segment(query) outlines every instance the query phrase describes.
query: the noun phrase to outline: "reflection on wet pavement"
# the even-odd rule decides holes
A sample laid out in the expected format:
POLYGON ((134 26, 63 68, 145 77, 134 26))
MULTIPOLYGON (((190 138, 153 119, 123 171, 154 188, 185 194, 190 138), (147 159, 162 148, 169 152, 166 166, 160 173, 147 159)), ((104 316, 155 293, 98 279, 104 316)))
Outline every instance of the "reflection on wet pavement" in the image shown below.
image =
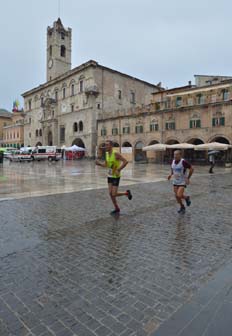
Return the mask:
MULTIPOLYGON (((45 162, 35 162, 11 163, 5 160, 3 167, 0 167, 0 200, 48 195, 95 189, 106 188, 106 170, 95 166, 94 161, 75 161, 45 162)), ((124 170, 120 185, 133 185, 139 183, 146 183, 162 181, 166 180, 170 168, 166 164, 165 166, 152 164, 129 164, 124 170)), ((198 174, 207 174, 207 167, 198 167, 198 174)), ((225 169, 218 168, 218 172, 225 172, 225 169)))

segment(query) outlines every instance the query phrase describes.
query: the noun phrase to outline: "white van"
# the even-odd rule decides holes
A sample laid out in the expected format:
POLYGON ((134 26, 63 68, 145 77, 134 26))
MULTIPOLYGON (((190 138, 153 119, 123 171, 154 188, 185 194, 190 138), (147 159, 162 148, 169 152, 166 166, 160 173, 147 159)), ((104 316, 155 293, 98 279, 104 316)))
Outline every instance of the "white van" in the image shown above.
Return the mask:
POLYGON ((32 151, 31 156, 32 160, 36 160, 38 161, 42 160, 57 161, 61 159, 61 149, 56 147, 57 146, 38 146, 32 151))

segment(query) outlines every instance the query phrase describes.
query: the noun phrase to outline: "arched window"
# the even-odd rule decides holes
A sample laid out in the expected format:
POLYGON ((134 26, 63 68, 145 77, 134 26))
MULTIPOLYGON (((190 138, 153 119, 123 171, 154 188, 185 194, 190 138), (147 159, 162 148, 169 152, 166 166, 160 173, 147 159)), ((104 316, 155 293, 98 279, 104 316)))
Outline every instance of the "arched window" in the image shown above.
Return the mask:
POLYGON ((38 137, 39 131, 38 133, 38 128, 36 131, 36 137, 38 137))
POLYGON ((62 57, 66 57, 66 49, 64 45, 62 45, 60 51, 60 56, 62 57))
POLYGON ((78 125, 76 121, 73 125, 73 131, 76 132, 78 131, 78 125))
POLYGON ((49 54, 51 58, 52 56, 52 46, 50 46, 49 50, 49 54))
POLYGON ((39 136, 42 136, 42 129, 40 129, 39 132, 39 136))
POLYGON ((74 88, 75 88, 73 83, 71 86, 71 96, 74 96, 74 88))
POLYGON ((83 131, 83 122, 81 120, 79 123, 79 130, 80 132, 83 131))

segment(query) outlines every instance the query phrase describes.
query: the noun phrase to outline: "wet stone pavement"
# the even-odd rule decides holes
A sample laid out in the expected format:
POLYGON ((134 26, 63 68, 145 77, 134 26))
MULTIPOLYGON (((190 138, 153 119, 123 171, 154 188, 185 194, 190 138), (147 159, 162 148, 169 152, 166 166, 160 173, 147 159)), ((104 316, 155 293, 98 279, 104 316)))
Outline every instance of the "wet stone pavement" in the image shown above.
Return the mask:
MULTIPOLYGON (((116 335, 129 336, 142 336, 155 335, 163 325, 187 303, 191 301, 231 260, 232 254, 232 242, 231 199, 232 173, 222 173, 211 176, 205 175, 193 177, 190 191, 192 195, 192 205, 183 216, 176 213, 177 208, 171 190, 171 186, 167 181, 153 183, 135 184, 130 186, 134 197, 132 203, 126 199, 119 199, 123 213, 118 217, 109 216, 111 208, 106 189, 98 189, 46 196, 0 201, 1 218, 0 223, 0 336, 52 335, 61 336, 112 336, 116 335)), ((165 335, 172 336, 172 332, 165 335)))

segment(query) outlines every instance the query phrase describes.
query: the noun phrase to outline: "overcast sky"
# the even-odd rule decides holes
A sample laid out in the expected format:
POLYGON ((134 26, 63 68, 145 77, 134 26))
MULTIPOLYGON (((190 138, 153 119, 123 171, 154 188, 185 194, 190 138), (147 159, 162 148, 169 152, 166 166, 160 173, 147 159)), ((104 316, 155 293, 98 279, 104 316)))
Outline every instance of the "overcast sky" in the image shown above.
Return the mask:
MULTIPOLYGON (((161 81, 164 87, 170 87, 187 84, 188 80, 193 80, 193 74, 232 75, 232 64, 231 21, 232 2, 228 0, 168 0, 164 1, 156 0, 61 0, 60 16, 65 27, 71 27, 73 32, 72 68, 91 59, 95 60, 101 64, 156 84, 161 81)), ((21 93, 45 82, 46 78, 46 30, 48 25, 52 25, 59 15, 58 0, 0 0, 0 26, 1 36, 0 50, 1 54, 0 73, 0 108, 11 109, 13 100, 19 98, 22 104, 21 93)))

